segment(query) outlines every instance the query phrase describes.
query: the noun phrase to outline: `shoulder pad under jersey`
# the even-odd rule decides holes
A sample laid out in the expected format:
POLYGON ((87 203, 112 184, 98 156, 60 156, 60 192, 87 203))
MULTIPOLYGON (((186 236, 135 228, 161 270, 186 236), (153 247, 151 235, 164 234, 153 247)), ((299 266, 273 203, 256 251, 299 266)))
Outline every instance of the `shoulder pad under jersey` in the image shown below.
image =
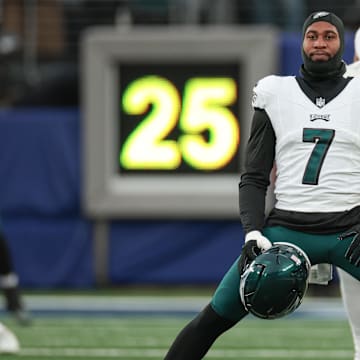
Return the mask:
POLYGON ((255 108, 265 109, 267 104, 268 104, 270 99, 279 89, 279 83, 284 77, 274 75, 270 75, 265 77, 258 81, 258 83, 254 86, 253 90, 252 105, 255 108))
POLYGON ((344 77, 353 77, 360 76, 360 61, 357 61, 357 62, 350 64, 346 66, 346 72, 344 75, 344 77))

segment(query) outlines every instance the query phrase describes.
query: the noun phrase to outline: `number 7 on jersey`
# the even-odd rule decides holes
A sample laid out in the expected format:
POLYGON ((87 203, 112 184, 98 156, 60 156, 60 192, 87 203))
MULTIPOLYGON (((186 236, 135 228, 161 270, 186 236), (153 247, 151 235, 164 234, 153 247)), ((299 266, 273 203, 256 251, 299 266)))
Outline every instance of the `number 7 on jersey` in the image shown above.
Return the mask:
POLYGON ((335 135, 335 130, 331 129, 307 128, 303 128, 303 142, 310 142, 315 143, 315 145, 308 160, 304 173, 302 183, 310 185, 317 185, 322 165, 335 135))

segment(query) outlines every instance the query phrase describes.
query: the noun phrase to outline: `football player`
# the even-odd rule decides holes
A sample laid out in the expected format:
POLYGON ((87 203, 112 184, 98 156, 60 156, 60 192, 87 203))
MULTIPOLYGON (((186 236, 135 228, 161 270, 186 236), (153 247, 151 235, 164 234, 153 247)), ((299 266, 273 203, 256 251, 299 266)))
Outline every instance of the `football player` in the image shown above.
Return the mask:
MULTIPOLYGON (((348 315, 354 343, 356 355, 355 359, 360 359, 360 314, 359 310, 360 298, 360 284, 358 280, 341 269, 337 269, 340 280, 340 286, 343 302, 348 315)), ((354 62, 348 65, 344 76, 349 77, 360 76, 360 28, 355 32, 354 43, 354 62)))
MULTIPOLYGON (((165 356, 166 360, 193 360, 202 359, 218 337, 245 317, 249 311, 241 300, 238 289, 242 287, 240 278, 258 255, 271 248, 274 242, 290 243, 303 251, 308 257, 311 264, 330 264, 342 269, 356 279, 360 280, 360 124, 358 117, 360 110, 360 78, 345 78, 346 65, 342 59, 344 47, 344 26, 341 19, 334 14, 326 11, 313 13, 304 21, 301 52, 303 61, 299 76, 268 76, 260 80, 254 88, 253 105, 254 111, 250 136, 248 142, 244 167, 239 186, 240 217, 245 234, 245 242, 239 259, 230 267, 217 288, 210 302, 178 335, 165 356), (275 195, 276 203, 265 219, 265 201, 271 170, 276 163, 275 195)), ((355 354, 355 359, 360 360, 360 354, 355 354)))

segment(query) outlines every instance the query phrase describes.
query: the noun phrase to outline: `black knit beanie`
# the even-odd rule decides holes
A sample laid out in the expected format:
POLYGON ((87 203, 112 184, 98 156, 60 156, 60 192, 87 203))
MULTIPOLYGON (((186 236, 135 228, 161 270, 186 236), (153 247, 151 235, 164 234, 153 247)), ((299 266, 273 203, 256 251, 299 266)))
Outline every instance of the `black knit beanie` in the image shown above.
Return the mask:
POLYGON ((328 73, 332 73, 337 70, 341 68, 342 64, 342 58, 344 50, 345 43, 344 36, 344 25, 341 19, 333 13, 325 11, 319 11, 311 14, 305 21, 303 25, 302 34, 302 39, 303 41, 307 29, 310 25, 316 22, 323 21, 327 22, 335 26, 339 34, 340 42, 340 46, 339 50, 334 57, 327 61, 323 62, 314 62, 305 54, 302 45, 302 56, 305 70, 311 73, 324 75, 328 73))

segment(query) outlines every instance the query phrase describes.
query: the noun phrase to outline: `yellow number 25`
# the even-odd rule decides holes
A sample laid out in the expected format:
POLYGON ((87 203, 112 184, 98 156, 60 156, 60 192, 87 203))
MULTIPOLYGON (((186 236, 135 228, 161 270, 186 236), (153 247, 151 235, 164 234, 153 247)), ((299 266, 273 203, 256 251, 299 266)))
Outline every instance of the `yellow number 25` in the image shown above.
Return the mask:
POLYGON ((236 82, 231 78, 222 77, 206 78, 190 78, 185 84, 182 102, 177 88, 167 79, 157 76, 146 76, 135 80, 126 87, 122 100, 123 111, 130 115, 136 115, 147 114, 144 118, 125 140, 119 156, 120 163, 124 168, 134 170, 172 170, 177 169, 183 160, 194 169, 203 170, 217 170, 225 166, 234 156, 238 150, 240 134, 239 122, 228 107, 236 102, 237 93, 236 82), (177 125, 182 133, 176 141, 165 138, 177 125), (206 139, 203 133, 207 133, 206 139))

